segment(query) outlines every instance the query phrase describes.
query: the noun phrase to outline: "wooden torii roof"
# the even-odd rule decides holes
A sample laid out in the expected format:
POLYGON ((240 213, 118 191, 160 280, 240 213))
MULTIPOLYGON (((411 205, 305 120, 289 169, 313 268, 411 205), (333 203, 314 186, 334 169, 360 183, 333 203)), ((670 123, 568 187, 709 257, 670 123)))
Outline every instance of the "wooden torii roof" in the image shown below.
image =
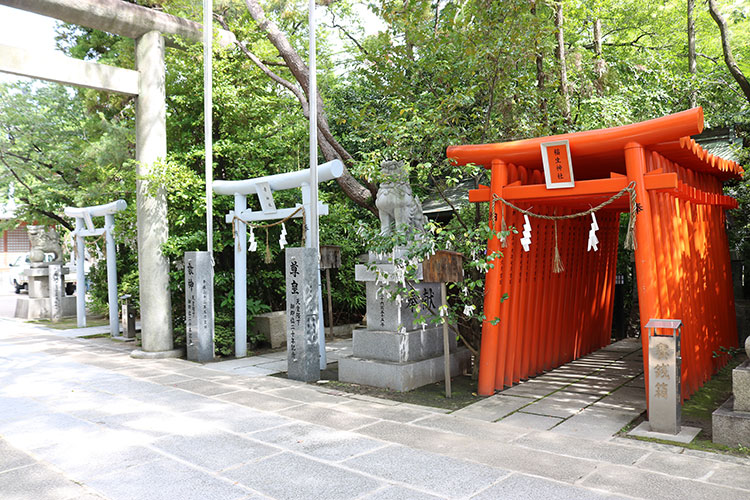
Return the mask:
MULTIPOLYGON (((689 137, 703 131, 703 110, 699 107, 647 121, 617 127, 490 144, 450 146, 446 156, 461 165, 471 163, 482 165, 489 169, 492 160, 501 160, 518 168, 518 177, 503 188, 503 197, 508 200, 567 205, 588 204, 599 199, 606 199, 626 186, 624 149, 627 144, 636 143, 693 172, 709 174, 720 181, 741 177, 744 171, 739 164, 711 154, 689 137), (576 179, 575 187, 562 190, 547 190, 542 173, 541 144, 560 140, 568 140, 576 179)), ((676 173, 651 172, 644 178, 646 189, 670 192, 676 196, 735 208, 737 202, 729 197, 705 194, 696 186, 680 181, 676 173)), ((470 192, 469 200, 473 202, 489 201, 492 196, 488 186, 470 192)))

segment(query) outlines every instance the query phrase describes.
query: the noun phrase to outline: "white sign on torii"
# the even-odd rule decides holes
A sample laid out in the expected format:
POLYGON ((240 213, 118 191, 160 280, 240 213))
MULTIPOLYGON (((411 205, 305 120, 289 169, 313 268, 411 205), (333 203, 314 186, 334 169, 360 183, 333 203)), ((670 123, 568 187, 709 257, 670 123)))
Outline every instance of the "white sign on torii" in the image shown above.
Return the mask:
POLYGON ((75 238, 77 258, 76 260, 77 272, 76 303, 77 307, 77 326, 81 328, 86 326, 85 295, 86 291, 84 261, 84 237, 89 236, 100 236, 106 233, 106 252, 110 332, 112 336, 119 336, 116 255, 116 250, 113 232, 114 228, 114 214, 125 209, 127 205, 124 200, 118 200, 109 204, 86 207, 67 207, 63 210, 66 216, 75 218, 75 229, 72 234, 75 238), (97 229, 94 225, 92 217, 103 216, 105 220, 104 227, 97 229))
MULTIPOLYGON (((234 211, 230 211, 226 217, 226 222, 233 223, 236 217, 244 223, 264 220, 283 219, 287 217, 300 217, 304 214, 310 214, 311 191, 310 186, 310 169, 238 181, 214 181, 213 186, 215 194, 234 195, 235 203, 234 211), (292 208, 277 209, 274 201, 273 191, 301 188, 303 203, 292 208), (247 210, 247 198, 248 194, 257 194, 261 207, 260 211, 247 210)), ((247 233, 245 224, 240 222, 234 231, 235 273, 235 356, 239 358, 247 356, 247 308, 246 304, 247 242, 247 233)), ((343 163, 339 160, 334 160, 318 166, 318 181, 323 182, 340 177, 343 173, 343 163)), ((320 339, 321 369, 326 367, 324 324, 320 320, 320 339)), ((305 228, 306 234, 306 245, 310 246, 312 240, 309 221, 305 228)), ((328 215, 328 206, 318 202, 318 212, 322 215, 328 215)), ((319 314, 322 319, 322 303, 319 291, 319 314)), ((318 288, 320 291, 320 277, 318 272, 318 288)))

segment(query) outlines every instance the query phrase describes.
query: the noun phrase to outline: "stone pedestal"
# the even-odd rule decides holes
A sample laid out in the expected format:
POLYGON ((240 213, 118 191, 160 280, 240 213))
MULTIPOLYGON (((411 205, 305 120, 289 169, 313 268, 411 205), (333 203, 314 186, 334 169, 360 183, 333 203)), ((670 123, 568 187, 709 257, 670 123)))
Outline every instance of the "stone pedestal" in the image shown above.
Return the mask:
POLYGON ((258 315, 253 318, 253 329, 256 334, 264 336, 270 343, 272 348, 277 348, 286 345, 286 311, 275 311, 258 315))
MULTIPOLYGON (((377 275, 363 266, 357 266, 355 273, 357 280, 366 281, 367 305, 367 328, 353 330, 353 355, 339 360, 339 381, 355 383, 386 388, 402 392, 444 380, 443 336, 441 324, 423 328, 416 321, 413 305, 410 301, 389 297, 388 286, 377 281, 377 275)), ((427 306, 421 313, 428 321, 432 317, 430 310, 437 314, 441 301, 441 288, 439 283, 417 283, 413 285, 419 294, 423 303, 427 306)), ((459 375, 470 364, 470 352, 464 348, 457 349, 455 337, 451 336, 449 344, 451 376, 459 375)), ((376 264, 387 271, 391 280, 395 277, 393 265, 386 262, 376 264)))
POLYGON ((729 399, 718 409, 712 415, 713 442, 731 447, 744 446, 750 446, 750 361, 746 361, 733 370, 732 377, 733 398, 729 399))
POLYGON ((60 284, 55 286, 58 290, 56 306, 54 311, 51 303, 50 288, 50 269, 47 265, 43 267, 33 267, 23 271, 28 277, 28 296, 19 296, 16 303, 15 317, 26 319, 52 319, 53 311, 57 320, 63 317, 74 317, 76 312, 75 297, 64 295, 65 285, 64 277, 67 271, 65 267, 57 266, 60 271, 59 280, 53 281, 60 284))
POLYGON ((739 345, 743 346, 747 338, 750 337, 750 300, 742 299, 735 299, 735 307, 739 345))

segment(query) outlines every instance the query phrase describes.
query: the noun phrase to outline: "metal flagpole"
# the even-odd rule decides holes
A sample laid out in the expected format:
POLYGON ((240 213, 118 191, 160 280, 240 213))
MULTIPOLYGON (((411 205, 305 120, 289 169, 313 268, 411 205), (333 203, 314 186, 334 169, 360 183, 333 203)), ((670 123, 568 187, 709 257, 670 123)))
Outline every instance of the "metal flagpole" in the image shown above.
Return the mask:
MULTIPOLYGON (((316 249, 316 259, 319 264, 320 257, 319 236, 318 201, 318 168, 317 155, 318 151, 317 136, 317 89, 316 66, 316 35, 315 0, 309 0, 309 90, 308 94, 309 108, 310 182, 310 209, 309 220, 311 237, 310 247, 316 249)), ((323 324, 320 270, 316 273, 318 290, 319 334, 320 364, 321 370, 326 368, 325 334, 323 324)))
MULTIPOLYGON (((215 345, 214 264, 213 239, 213 168, 212 133, 212 51, 213 29, 213 0, 203 0, 203 33, 204 55, 204 129, 205 157, 206 207, 206 242, 208 259, 196 259, 196 263, 207 260, 209 280, 205 288, 208 295, 205 299, 208 303, 206 306, 208 318, 203 319, 208 326, 208 332, 203 333, 211 339, 206 338, 200 341, 201 350, 195 350, 188 346, 188 355, 190 360, 193 351, 193 360, 203 360, 204 354, 209 359, 213 357, 215 345)), ((241 340, 234 339, 236 344, 241 344, 241 340)))
POLYGON ((213 26, 212 17, 213 11, 212 0, 203 0, 203 32, 204 54, 204 124, 205 158, 206 199, 207 249, 213 266, 213 210, 212 203, 213 191, 212 187, 213 179, 212 150, 212 44, 213 26))
POLYGON ((311 193, 309 222, 311 227, 311 247, 319 251, 318 210, 317 202, 318 198, 317 146, 317 90, 316 67, 316 42, 315 35, 316 31, 315 8, 315 0, 309 0, 309 90, 308 94, 309 106, 309 131, 310 183, 311 193))

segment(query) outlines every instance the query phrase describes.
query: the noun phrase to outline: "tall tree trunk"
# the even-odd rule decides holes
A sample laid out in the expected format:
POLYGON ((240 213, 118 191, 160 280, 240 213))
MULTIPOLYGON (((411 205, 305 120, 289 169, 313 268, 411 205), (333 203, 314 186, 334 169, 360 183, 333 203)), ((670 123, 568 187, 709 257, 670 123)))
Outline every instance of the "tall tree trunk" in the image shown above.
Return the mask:
POLYGON ((688 68, 691 76, 690 87, 690 107, 693 108, 697 106, 697 93, 695 87, 695 77, 697 72, 696 53, 696 49, 694 13, 694 6, 695 0, 687 0, 687 27, 688 49, 688 68))
POLYGON ((725 63, 729 71, 740 87, 746 99, 750 104, 750 83, 740 69, 733 57, 730 44, 728 27, 724 18, 720 14, 716 5, 715 0, 708 0, 708 4, 710 13, 720 30, 723 52, 725 63))
MULTIPOLYGON (((309 87, 309 69, 301 57, 293 47, 285 35, 274 22, 267 18, 263 9, 257 0, 245 0, 246 7, 258 26, 278 51, 282 58, 306 96, 310 100, 309 87)), ((341 159, 346 164, 352 162, 352 156, 338 142, 331 133, 322 99, 319 92, 313 98, 317 99, 317 112, 319 139, 321 150, 326 160, 341 159)), ((374 207, 373 187, 365 187, 351 175, 346 167, 344 173, 337 181, 339 185, 348 197, 359 205, 376 213, 378 209, 374 207)), ((300 101, 304 111, 307 105, 303 97, 300 101)))
MULTIPOLYGON (((548 108, 547 100, 544 94, 546 80, 546 76, 544 69, 543 49, 538 42, 538 37, 535 37, 535 54, 537 89, 541 119, 545 129, 549 129, 548 108)), ((532 0, 531 5, 531 11, 532 15, 537 16, 537 11, 536 0, 532 0)))
POLYGON ((562 100, 562 110, 564 122, 568 127, 572 125, 571 118, 570 101, 567 75, 563 21, 563 9, 562 2, 558 2, 556 6, 555 19, 555 25, 557 29, 557 50, 558 60, 560 67, 560 89, 562 100))
POLYGON ((606 70, 606 64, 603 58, 602 51, 601 19, 596 18, 593 25, 593 38, 595 58, 594 59, 595 85, 598 95, 602 96, 604 92, 604 84, 603 80, 606 70))

